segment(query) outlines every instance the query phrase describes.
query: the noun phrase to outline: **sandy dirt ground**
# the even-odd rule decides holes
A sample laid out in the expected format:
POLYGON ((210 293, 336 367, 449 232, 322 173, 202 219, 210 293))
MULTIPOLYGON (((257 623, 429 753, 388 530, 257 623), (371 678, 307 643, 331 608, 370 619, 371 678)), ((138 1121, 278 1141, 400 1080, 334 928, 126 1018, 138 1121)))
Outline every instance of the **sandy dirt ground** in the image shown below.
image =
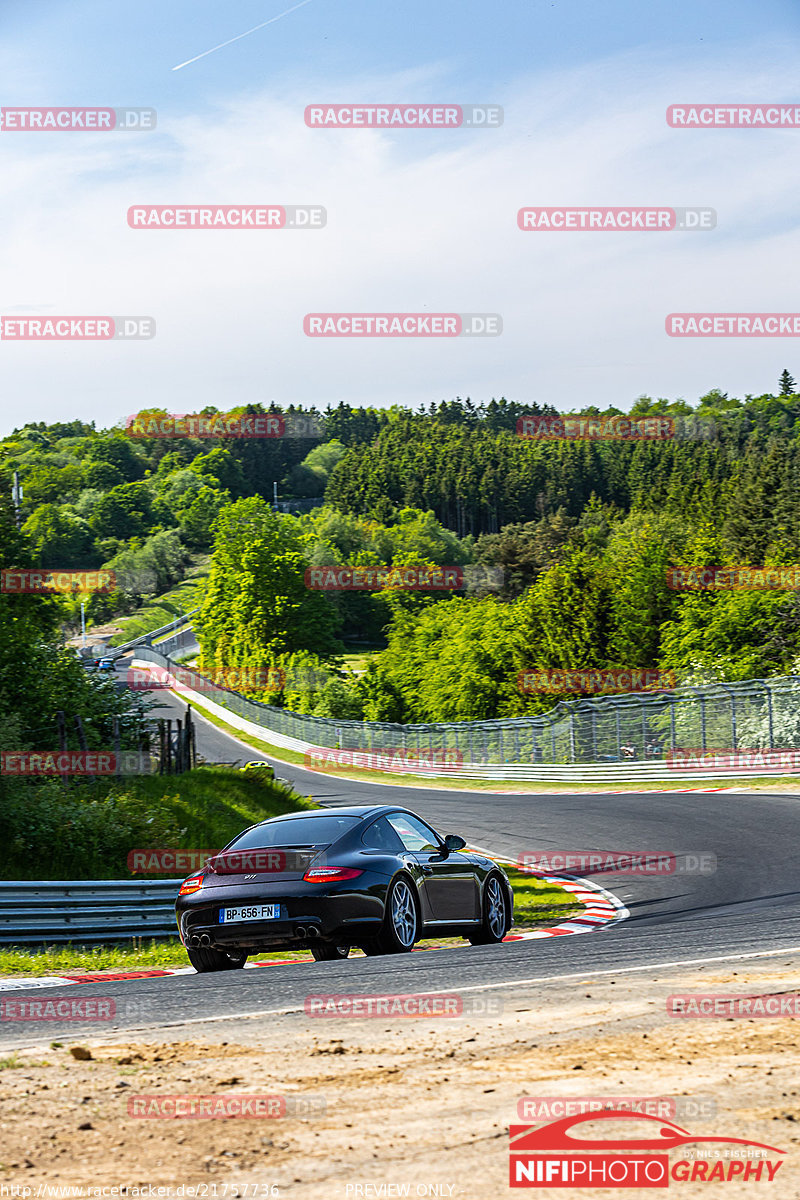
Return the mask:
MULTIPOLYGON (((666 996, 675 992, 787 993, 800 986, 800 958, 785 956, 676 972, 637 972, 479 993, 502 1007, 501 1015, 452 1018, 310 1018, 300 1014, 188 1026, 157 1035, 143 1031, 115 1042, 100 1037, 51 1049, 45 1033, 25 1046, 17 1033, 16 1067, 0 1050, 0 1184, 33 1189, 17 1195, 57 1196, 56 1185, 128 1188, 128 1195, 155 1194, 138 1188, 164 1187, 163 1196, 269 1196, 308 1200, 446 1196, 480 1200, 521 1193, 509 1189, 509 1124, 521 1124, 517 1103, 524 1097, 680 1097, 675 1122, 696 1137, 747 1138, 786 1151, 774 1182, 670 1182, 671 1193, 691 1198, 710 1194, 733 1198, 763 1194, 783 1200, 800 1196, 800 1019, 678 1019, 666 1017, 666 996), (127 1115, 132 1096, 245 1095, 289 1096, 291 1113, 276 1118, 140 1119, 127 1115), (80 1060, 70 1054, 72 1044, 88 1048, 92 1058, 80 1060)), ((537 1196, 612 1196, 611 1190, 539 1188, 537 1196)), ((671 1154, 691 1158, 701 1146, 671 1154)), ((653 1195, 638 1188, 620 1195, 653 1195)), ((2 1032, 7 1044, 13 1031, 5 1024, 2 1032)))

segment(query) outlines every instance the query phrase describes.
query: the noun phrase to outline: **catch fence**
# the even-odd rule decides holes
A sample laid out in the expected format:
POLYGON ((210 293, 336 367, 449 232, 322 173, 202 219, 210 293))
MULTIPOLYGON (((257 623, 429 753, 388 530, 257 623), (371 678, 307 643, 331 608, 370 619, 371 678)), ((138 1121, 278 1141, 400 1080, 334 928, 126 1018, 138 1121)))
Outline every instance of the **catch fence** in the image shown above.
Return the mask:
POLYGON ((546 714, 490 720, 412 724, 355 721, 310 716, 267 705, 215 684, 202 675, 168 657, 169 643, 161 643, 159 650, 144 645, 136 649, 136 659, 155 663, 178 675, 184 686, 272 733, 319 747, 377 752, 402 751, 411 757, 448 756, 465 763, 597 764, 632 761, 652 763, 680 750, 717 751, 791 749, 800 745, 800 676, 678 687, 667 692, 612 695, 559 703, 546 714))

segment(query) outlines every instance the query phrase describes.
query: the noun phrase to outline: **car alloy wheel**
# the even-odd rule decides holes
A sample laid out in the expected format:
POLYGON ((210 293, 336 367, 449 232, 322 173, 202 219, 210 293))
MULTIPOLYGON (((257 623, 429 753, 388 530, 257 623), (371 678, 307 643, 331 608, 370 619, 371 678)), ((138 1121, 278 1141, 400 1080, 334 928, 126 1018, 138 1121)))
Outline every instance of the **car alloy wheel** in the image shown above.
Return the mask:
POLYGON ((413 887, 407 879, 400 877, 391 884, 387 895, 383 928, 378 936, 369 940, 362 945, 365 954, 369 956, 407 952, 411 951, 417 938, 418 924, 418 909, 413 887))
POLYGON ((469 935, 469 940, 473 945, 498 943, 502 941, 508 929, 508 903, 501 878, 493 873, 485 882, 483 899, 481 927, 474 933, 469 935))
POLYGON ((505 935, 506 913, 506 907, 501 885, 498 877, 494 876, 488 880, 486 901, 487 913, 487 923, 493 935, 499 939, 505 935))
POLYGON ((410 886, 402 879, 397 881, 392 890, 390 898, 390 917, 392 929, 401 947, 410 950, 416 940, 417 922, 417 915, 416 904, 410 886))

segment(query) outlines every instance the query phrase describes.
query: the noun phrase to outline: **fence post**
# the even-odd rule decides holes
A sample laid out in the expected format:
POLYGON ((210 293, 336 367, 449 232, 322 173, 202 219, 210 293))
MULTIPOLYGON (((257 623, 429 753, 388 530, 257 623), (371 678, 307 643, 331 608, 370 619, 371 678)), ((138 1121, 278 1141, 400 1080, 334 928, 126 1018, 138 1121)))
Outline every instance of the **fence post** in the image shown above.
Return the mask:
POLYGON ((192 770, 196 765, 196 733, 193 719, 191 706, 188 704, 186 712, 186 729, 187 751, 187 769, 192 770))
MULTIPOLYGON (((81 718, 78 714, 74 718, 80 748, 83 753, 88 753, 88 746, 81 718)), ((94 782, 95 780, 95 775, 87 772, 87 777, 94 782)))
POLYGON ((159 743, 159 774, 166 774, 166 747, 165 724, 164 719, 158 719, 159 743))
POLYGON ((175 758, 175 774, 181 774, 184 770, 184 746, 183 723, 180 718, 176 718, 176 735, 175 758))
MULTIPOLYGON (((67 740, 65 719, 65 715, 62 710, 58 710, 57 715, 59 746, 60 751, 63 753, 67 751, 67 740)), ((66 773, 62 773, 61 778, 62 785, 68 783, 70 776, 66 773)))
POLYGON ((118 778, 122 775, 121 769, 120 736, 120 730, 119 717, 115 715, 112 722, 115 762, 115 773, 118 778))

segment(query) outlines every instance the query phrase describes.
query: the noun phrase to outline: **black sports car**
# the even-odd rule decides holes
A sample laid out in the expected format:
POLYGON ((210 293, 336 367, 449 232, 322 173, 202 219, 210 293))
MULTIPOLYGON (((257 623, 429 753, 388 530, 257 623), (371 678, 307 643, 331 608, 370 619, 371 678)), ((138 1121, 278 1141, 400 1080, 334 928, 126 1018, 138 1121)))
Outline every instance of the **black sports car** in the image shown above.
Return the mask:
POLYGON ((427 936, 468 938, 472 944, 501 942, 512 922, 513 890, 499 865, 477 853, 463 852, 466 842, 456 835, 440 836, 426 822, 408 810, 390 804, 315 810, 279 816, 250 827, 182 884, 175 908, 180 935, 195 970, 205 972, 242 967, 250 954, 266 950, 309 948, 316 960, 346 958, 354 945, 371 955, 411 951, 416 941, 427 936))

